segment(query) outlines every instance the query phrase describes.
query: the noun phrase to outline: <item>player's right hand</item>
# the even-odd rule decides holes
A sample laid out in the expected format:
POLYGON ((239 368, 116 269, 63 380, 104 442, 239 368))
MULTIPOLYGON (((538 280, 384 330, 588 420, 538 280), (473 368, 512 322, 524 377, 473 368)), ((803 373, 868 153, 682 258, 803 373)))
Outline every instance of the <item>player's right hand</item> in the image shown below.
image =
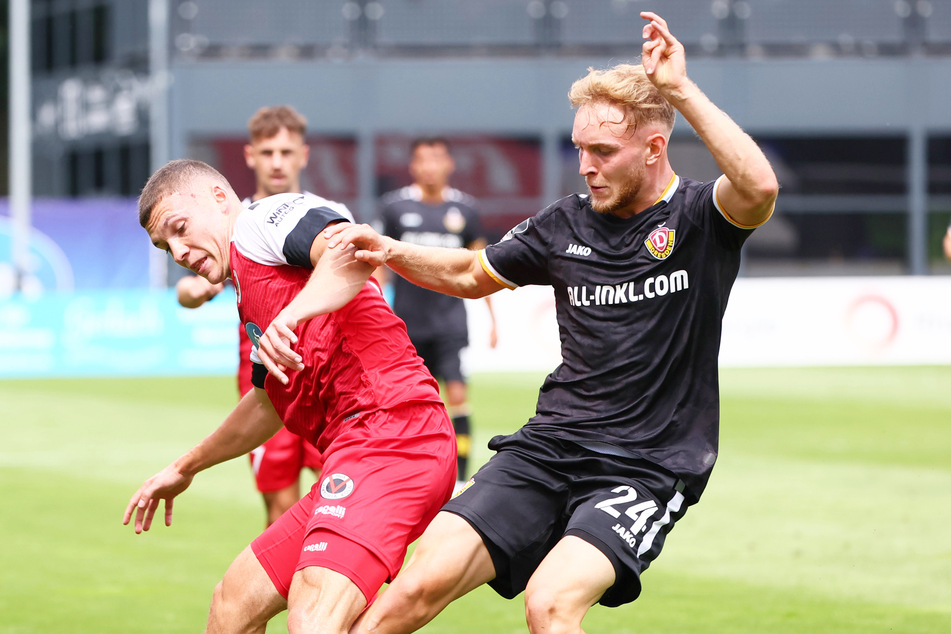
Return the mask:
POLYGON ((190 485, 194 476, 186 476, 179 472, 172 464, 147 480, 131 498, 124 515, 123 525, 128 525, 135 511, 135 533, 139 534, 150 529, 152 521, 160 501, 165 500, 165 526, 170 526, 172 521, 173 499, 190 485))
POLYGON ((378 267, 385 264, 389 254, 386 238, 366 224, 337 223, 325 228, 323 234, 328 241, 327 248, 348 248, 352 245, 356 249, 354 256, 356 260, 378 267))

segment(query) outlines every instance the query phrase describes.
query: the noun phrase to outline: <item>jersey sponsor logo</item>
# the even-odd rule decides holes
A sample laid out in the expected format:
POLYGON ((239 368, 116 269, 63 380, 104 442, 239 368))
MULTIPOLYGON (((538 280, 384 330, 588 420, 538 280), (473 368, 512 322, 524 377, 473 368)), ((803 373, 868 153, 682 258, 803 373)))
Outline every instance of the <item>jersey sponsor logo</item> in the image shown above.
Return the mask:
POLYGON ((340 519, 344 518, 347 508, 339 505, 322 505, 314 509, 314 515, 328 515, 340 519))
POLYGON ((401 234, 399 239, 404 242, 415 244, 422 246, 429 246, 451 248, 460 248, 464 246, 461 237, 457 234, 446 234, 435 232, 424 232, 406 231, 401 234))
POLYGON ((675 231, 664 226, 660 226, 652 231, 644 242, 650 254, 657 259, 662 260, 666 259, 673 250, 675 243, 675 231))
POLYGON ((590 255, 592 251, 590 247, 586 246, 569 243, 565 253, 584 256, 586 257, 590 255))
POLYGON ((252 322, 248 322, 245 326, 245 330, 255 349, 259 349, 259 341, 263 333, 260 327, 252 322))
POLYGON ((443 218, 443 226, 449 231, 455 233, 459 233, 463 231, 466 225, 466 220, 464 216, 457 207, 454 206, 449 208, 443 218))
POLYGON ((319 542, 314 544, 310 544, 303 547, 303 552, 322 552, 326 551, 328 546, 327 542, 319 542))
POLYGON ((638 502, 638 493, 632 486, 622 485, 612 489, 611 493, 620 495, 604 500, 595 504, 595 508, 601 510, 616 519, 621 519, 622 515, 633 521, 628 525, 620 521, 611 528, 631 548, 637 548, 638 535, 646 530, 648 522, 658 509, 656 502, 649 500, 638 502))
POLYGON ((336 473, 325 478, 322 483, 321 488, 321 497, 327 499, 340 499, 350 496, 355 487, 354 481, 348 476, 344 474, 336 473))
POLYGON ((525 232, 528 228, 530 224, 530 218, 523 221, 514 227, 505 234, 501 240, 503 242, 512 238, 516 235, 525 232))
POLYGON ((283 203, 273 210, 271 211, 266 220, 266 224, 270 224, 276 227, 280 224, 294 206, 304 201, 306 196, 300 196, 288 202, 283 203))
POLYGON ((679 270, 667 275, 660 275, 647 278, 641 286, 636 280, 613 285, 597 285, 592 288, 585 286, 572 286, 566 287, 570 306, 596 306, 626 304, 664 296, 682 291, 689 288, 689 278, 686 270, 679 270))
POLYGON ((400 224, 404 227, 418 227, 422 225, 423 219, 419 213, 415 212, 408 212, 400 215, 400 224))

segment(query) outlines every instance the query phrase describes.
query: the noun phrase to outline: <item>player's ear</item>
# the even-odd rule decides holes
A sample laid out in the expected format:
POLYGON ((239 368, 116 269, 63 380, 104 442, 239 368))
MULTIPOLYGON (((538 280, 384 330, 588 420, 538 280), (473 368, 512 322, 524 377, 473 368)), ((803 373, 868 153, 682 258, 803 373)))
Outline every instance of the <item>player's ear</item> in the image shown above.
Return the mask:
POLYGON ((656 133, 649 136, 647 140, 647 145, 646 162, 648 165, 653 164, 661 160, 665 153, 668 142, 667 137, 660 133, 656 133))
POLYGON ((255 162, 253 152, 253 148, 249 143, 244 146, 244 156, 247 167, 253 170, 255 166, 255 162))
POLYGON ((223 213, 227 213, 228 207, 228 193, 225 187, 219 184, 214 184, 212 187, 212 194, 216 203, 218 204, 219 208, 223 213))
POLYGON ((310 146, 305 143, 302 147, 302 151, 303 163, 302 167, 306 167, 309 161, 310 146))

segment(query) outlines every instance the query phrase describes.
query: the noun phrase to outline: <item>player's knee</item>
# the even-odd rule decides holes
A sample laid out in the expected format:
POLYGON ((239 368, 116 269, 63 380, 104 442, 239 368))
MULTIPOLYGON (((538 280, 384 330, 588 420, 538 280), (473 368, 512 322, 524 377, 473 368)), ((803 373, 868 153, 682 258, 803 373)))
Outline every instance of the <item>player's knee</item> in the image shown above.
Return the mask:
POLYGON ((235 623, 235 619, 237 612, 237 607, 232 594, 225 591, 225 580, 218 583, 214 589, 209 613, 208 624, 206 631, 208 633, 227 632, 235 623))
POLYGON ((581 632, 581 620, 584 615, 584 611, 579 612, 566 604, 564 597, 560 597, 553 589, 545 587, 528 587, 525 593, 525 616, 529 631, 533 633, 542 632, 553 634, 564 634, 581 632))

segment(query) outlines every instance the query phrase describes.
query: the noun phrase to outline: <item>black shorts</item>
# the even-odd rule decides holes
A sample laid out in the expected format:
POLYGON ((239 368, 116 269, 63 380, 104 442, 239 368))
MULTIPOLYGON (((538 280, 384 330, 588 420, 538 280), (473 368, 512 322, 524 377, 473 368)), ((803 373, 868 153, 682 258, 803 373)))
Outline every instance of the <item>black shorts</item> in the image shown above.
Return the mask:
POLYGON ((428 369, 437 380, 448 382, 454 381, 465 382, 461 366, 461 352, 468 344, 468 339, 466 335, 452 335, 433 339, 413 341, 419 355, 428 369))
POLYGON ((472 477, 472 483, 442 508, 467 520, 483 538, 496 569, 496 578, 488 584, 505 598, 513 598, 523 591, 529 579, 545 556, 564 536, 573 535, 598 548, 612 563, 616 572, 616 583, 599 599, 602 606, 615 607, 635 600, 641 592, 640 575, 658 555, 673 524, 687 511, 683 483, 667 471, 647 461, 596 453, 573 443, 551 439, 545 445, 524 443, 510 436, 496 436, 488 445, 498 452, 472 477))

